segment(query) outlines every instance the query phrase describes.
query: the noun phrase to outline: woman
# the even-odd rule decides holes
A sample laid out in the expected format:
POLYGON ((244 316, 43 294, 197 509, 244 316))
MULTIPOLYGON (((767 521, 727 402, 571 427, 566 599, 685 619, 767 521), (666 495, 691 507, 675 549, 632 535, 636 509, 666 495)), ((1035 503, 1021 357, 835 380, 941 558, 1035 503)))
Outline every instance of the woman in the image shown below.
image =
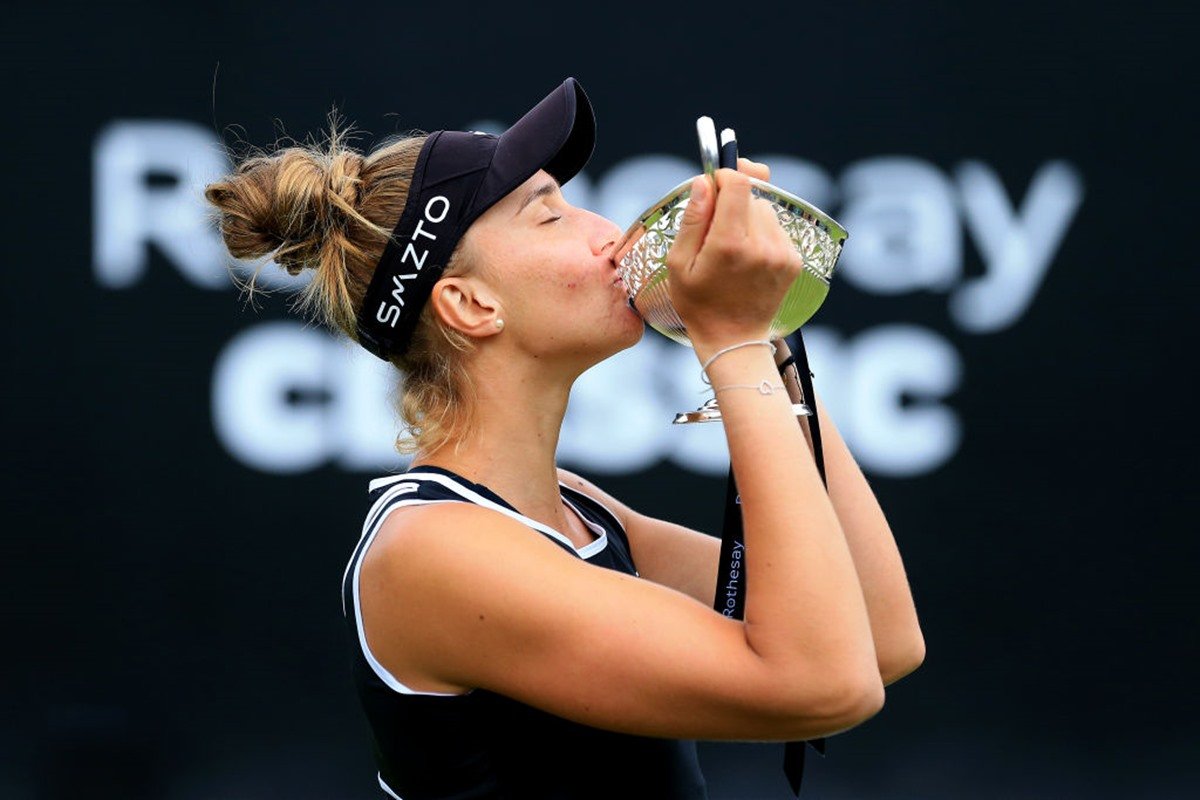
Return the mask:
POLYGON ((636 343, 644 331, 610 258, 621 231, 613 222, 565 202, 559 187, 585 165, 595 143, 593 113, 581 86, 569 78, 501 136, 450 131, 400 139, 362 156, 331 135, 327 150, 297 147, 247 160, 205 194, 221 213, 221 234, 234 257, 272 256, 290 272, 315 271, 303 299, 336 328, 405 372, 401 411, 412 432, 400 448, 416 454, 406 474, 372 481, 370 510, 343 580, 343 602, 353 641, 356 684, 373 731, 382 790, 405 800, 448 798, 706 797, 693 739, 771 741, 814 738, 851 728, 881 709, 884 685, 913 670, 923 658, 922 639, 896 546, 872 493, 832 424, 827 439, 830 494, 825 492, 765 340, 770 318, 803 264, 765 202, 752 199, 746 174, 767 179, 767 167, 742 159, 737 170, 719 170, 714 188, 700 176, 670 258, 670 293, 718 396, 742 502, 748 582, 744 623, 713 611, 719 539, 638 513, 554 462, 571 383, 590 366, 636 343))

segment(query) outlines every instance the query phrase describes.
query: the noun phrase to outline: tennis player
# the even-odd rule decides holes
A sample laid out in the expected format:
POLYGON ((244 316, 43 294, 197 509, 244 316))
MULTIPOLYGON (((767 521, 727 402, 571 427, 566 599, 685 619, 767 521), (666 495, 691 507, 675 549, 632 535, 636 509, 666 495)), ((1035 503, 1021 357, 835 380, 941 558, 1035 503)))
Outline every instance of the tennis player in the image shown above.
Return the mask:
POLYGON ((637 343, 645 331, 610 258, 621 231, 612 221, 566 202, 560 187, 585 166, 594 147, 595 122, 587 95, 569 78, 500 136, 451 130, 398 138, 361 154, 335 129, 322 145, 296 146, 242 160, 232 174, 206 188, 230 254, 240 258, 272 257, 292 274, 313 270, 301 303, 405 375, 399 406, 409 430, 397 444, 415 457, 406 473, 371 480, 367 515, 343 579, 343 604, 352 646, 354 680, 372 731, 381 792, 401 800, 707 797, 694 740, 791 741, 843 732, 879 712, 887 685, 920 665, 925 648, 897 547, 879 504, 826 413, 827 494, 772 357, 768 323, 803 264, 766 202, 752 198, 747 175, 767 179, 767 167, 745 160, 716 174, 716 187, 700 176, 668 260, 670 294, 718 397, 744 516, 745 621, 714 611, 719 539, 639 512, 554 462, 572 382, 589 367, 637 343))

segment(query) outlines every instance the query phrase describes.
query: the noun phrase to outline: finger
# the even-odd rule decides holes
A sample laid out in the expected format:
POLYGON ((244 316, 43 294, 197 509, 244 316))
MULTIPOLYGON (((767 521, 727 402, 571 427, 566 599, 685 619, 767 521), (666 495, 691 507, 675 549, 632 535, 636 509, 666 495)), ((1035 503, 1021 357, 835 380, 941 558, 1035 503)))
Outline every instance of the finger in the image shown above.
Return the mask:
POLYGON ((692 264, 703 243, 713 216, 713 192, 710 180, 706 175, 700 175, 692 180, 691 193, 681 221, 680 228, 671 246, 669 255, 673 266, 685 267, 692 264))
POLYGON ((750 211, 750 227, 753 235, 765 242, 774 243, 778 241, 778 235, 781 231, 775 211, 769 201, 758 197, 752 197, 750 211))
POLYGON ((770 170, 768 166, 762 163, 753 161, 739 156, 738 161, 738 171, 760 180, 769 182, 770 174, 770 170))
POLYGON ((767 200, 760 198, 755 198, 752 202, 753 235, 759 238, 773 250, 785 258, 795 250, 795 246, 779 219, 775 207, 767 200))
POLYGON ((727 240, 731 242, 739 242, 749 234, 750 226, 750 206, 751 196, 749 179, 744 174, 725 168, 716 170, 717 184, 718 188, 714 212, 709 230, 709 236, 727 240))

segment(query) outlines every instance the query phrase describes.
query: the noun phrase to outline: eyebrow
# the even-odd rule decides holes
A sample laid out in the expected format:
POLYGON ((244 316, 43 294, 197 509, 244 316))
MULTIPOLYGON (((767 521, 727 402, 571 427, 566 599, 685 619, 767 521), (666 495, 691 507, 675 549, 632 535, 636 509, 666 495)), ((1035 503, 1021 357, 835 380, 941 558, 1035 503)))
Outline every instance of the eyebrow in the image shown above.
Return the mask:
POLYGON ((551 180, 540 185, 531 190, 526 196, 513 216, 517 216, 531 203, 538 198, 550 195, 556 192, 559 188, 557 181, 551 180))

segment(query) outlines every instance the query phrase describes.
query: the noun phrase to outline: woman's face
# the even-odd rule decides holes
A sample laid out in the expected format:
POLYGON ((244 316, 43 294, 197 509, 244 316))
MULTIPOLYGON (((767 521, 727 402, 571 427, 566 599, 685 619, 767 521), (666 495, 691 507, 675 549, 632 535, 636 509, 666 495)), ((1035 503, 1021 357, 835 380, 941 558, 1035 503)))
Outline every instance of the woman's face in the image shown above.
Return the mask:
POLYGON ((567 203, 553 177, 541 170, 490 208, 474 222, 465 237, 476 272, 496 298, 504 325, 502 334, 524 350, 540 356, 577 353, 591 363, 636 344, 645 329, 641 318, 629 307, 627 294, 610 256, 623 231, 607 218, 567 203))

